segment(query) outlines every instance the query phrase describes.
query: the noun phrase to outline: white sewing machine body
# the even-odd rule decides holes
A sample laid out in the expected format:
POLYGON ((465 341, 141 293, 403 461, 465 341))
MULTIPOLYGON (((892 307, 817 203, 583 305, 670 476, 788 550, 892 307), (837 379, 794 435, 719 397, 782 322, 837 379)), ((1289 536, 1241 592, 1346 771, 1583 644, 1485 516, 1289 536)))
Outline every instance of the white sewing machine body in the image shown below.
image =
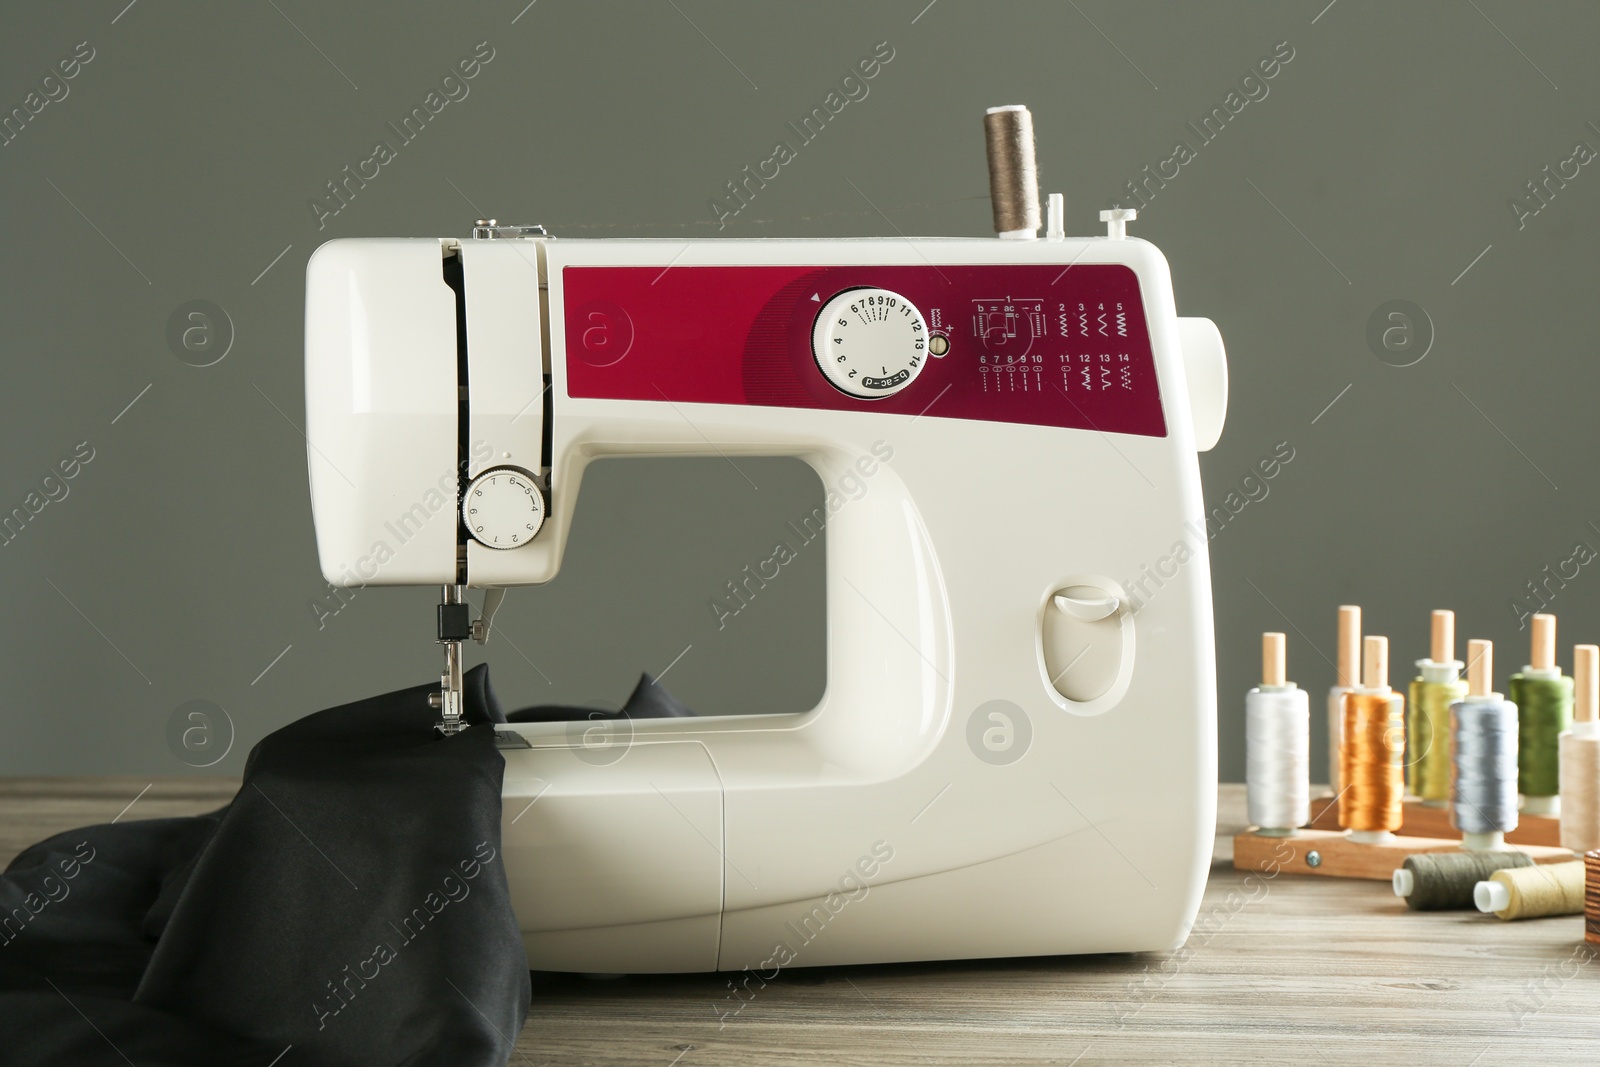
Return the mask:
MULTIPOLYGON (((505 751, 503 853, 531 967, 556 971, 657 972, 1166 949, 1182 943, 1197 911, 1211 858, 1216 782, 1215 678, 1209 568, 1196 448, 1219 434, 1226 386, 1220 341, 1209 321, 1177 319, 1166 260, 1140 239, 572 240, 334 240, 308 266, 307 393, 310 476, 322 572, 331 583, 509 586, 545 582, 556 576, 587 463, 611 455, 793 455, 810 463, 829 493, 826 524, 827 691, 806 714, 510 726, 532 747, 505 751), (818 316, 836 294, 871 285, 902 295, 949 350, 919 361, 913 381, 885 399, 857 399, 827 382, 811 349, 818 316), (456 517, 457 487, 500 465, 547 479, 548 522, 520 547, 497 550, 469 537, 456 517), (460 272, 460 306, 441 266, 453 258, 460 272), (458 396, 458 310, 466 387, 458 396)), ((585 624, 603 640, 604 611, 585 624)))

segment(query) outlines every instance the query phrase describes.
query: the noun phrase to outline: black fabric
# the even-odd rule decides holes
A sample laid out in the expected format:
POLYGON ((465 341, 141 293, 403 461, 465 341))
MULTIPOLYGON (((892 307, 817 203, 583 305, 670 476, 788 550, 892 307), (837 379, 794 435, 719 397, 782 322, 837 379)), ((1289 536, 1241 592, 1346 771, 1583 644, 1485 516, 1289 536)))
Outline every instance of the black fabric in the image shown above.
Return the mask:
MULTIPOLYGON (((0 876, 0 1064, 10 1067, 69 1065, 351 1067, 507 1064, 530 1002, 529 976, 500 853, 502 762, 489 729, 473 729, 444 740, 434 736, 425 685, 312 714, 268 736, 250 754, 241 791, 227 808, 208 816, 96 826, 59 835, 24 851, 0 876)), ((475 723, 506 721, 481 666, 467 674, 467 715, 475 723)))
POLYGON ((578 720, 608 720, 677 717, 689 717, 697 714, 676 699, 650 674, 643 672, 633 692, 620 711, 610 712, 584 707, 545 705, 520 709, 510 713, 506 721, 527 723, 578 720))

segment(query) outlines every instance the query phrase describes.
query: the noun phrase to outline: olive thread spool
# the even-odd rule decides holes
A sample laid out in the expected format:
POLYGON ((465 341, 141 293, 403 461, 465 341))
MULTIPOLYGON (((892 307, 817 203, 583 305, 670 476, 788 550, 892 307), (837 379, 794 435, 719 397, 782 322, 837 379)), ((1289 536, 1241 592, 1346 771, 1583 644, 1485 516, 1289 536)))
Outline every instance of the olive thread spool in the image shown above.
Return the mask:
POLYGON ((1370 636, 1363 638, 1363 685, 1343 696, 1344 740, 1341 779, 1344 784, 1339 794, 1339 822, 1354 842, 1371 844, 1388 842, 1402 825, 1404 730, 1404 697, 1388 687, 1388 643, 1386 637, 1370 636))
POLYGON ((1518 722, 1517 706, 1492 690, 1493 665, 1491 641, 1482 640, 1469 641, 1467 693, 1449 707, 1449 747, 1452 825, 1463 833, 1463 848, 1469 851, 1492 851, 1504 848, 1504 834, 1517 828, 1518 722))
POLYGON ((1570 862, 1534 865, 1530 867, 1498 870, 1474 886, 1474 902, 1480 912, 1493 913, 1503 920, 1510 920, 1562 915, 1581 915, 1585 913, 1586 883, 1585 861, 1575 860, 1570 862))
POLYGON ((1286 678, 1285 634, 1264 632, 1262 643, 1262 684, 1246 693, 1247 791, 1248 819, 1265 836, 1285 836, 1310 821, 1309 701, 1307 693, 1286 678))
POLYGON ((1329 734, 1329 784, 1336 797, 1343 789, 1342 769, 1343 729, 1344 720, 1343 709, 1343 696, 1360 686, 1361 648, 1361 607, 1352 605, 1343 605, 1338 608, 1338 664, 1335 684, 1329 690, 1327 703, 1329 734))
POLYGON ((1556 616, 1536 613, 1532 618, 1531 656, 1529 665, 1511 678, 1507 694, 1519 711, 1519 785, 1523 814, 1560 815, 1559 755, 1559 737, 1570 725, 1573 690, 1572 679, 1564 676, 1555 661, 1556 616))
POLYGON ((1585 854, 1600 848, 1600 645, 1576 645, 1574 651, 1574 692, 1573 721, 1569 730, 1560 735, 1559 746, 1561 803, 1560 810, 1560 838, 1562 847, 1585 854))
POLYGON ((1451 759, 1446 740, 1449 730, 1451 705, 1467 696, 1467 685, 1460 677, 1463 664, 1455 658, 1454 612, 1436 609, 1432 612, 1430 657, 1415 662, 1419 675, 1410 683, 1407 728, 1407 775, 1409 792, 1431 807, 1446 807, 1451 799, 1451 759))
POLYGON ((1476 883, 1488 879, 1496 870, 1531 866, 1534 862, 1525 852, 1507 850, 1494 852, 1420 853, 1406 857, 1402 866, 1394 871, 1391 882, 1395 894, 1405 900, 1409 909, 1420 911, 1447 910, 1469 910, 1475 907, 1474 898, 1476 883))

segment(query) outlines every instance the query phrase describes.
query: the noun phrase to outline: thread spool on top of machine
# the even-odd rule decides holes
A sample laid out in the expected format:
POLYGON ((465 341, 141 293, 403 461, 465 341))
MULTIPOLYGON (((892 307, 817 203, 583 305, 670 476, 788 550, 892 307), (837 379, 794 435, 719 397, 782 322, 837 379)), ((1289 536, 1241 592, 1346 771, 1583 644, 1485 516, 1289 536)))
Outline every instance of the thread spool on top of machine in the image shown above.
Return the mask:
POLYGON ((1031 112, 1023 105, 1005 105, 987 109, 984 122, 994 227, 998 236, 1011 239, 1026 239, 1036 237, 1041 221, 1034 132, 1031 112))

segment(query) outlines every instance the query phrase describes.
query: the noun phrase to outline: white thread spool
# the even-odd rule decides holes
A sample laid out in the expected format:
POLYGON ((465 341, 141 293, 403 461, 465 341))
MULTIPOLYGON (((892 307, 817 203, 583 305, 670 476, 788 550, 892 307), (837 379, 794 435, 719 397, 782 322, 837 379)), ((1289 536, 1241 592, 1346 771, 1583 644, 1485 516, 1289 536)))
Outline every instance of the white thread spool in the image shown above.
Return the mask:
POLYGON ((1338 608, 1338 665, 1335 685, 1331 687, 1328 696, 1329 754, 1329 785, 1336 796, 1342 791, 1343 696, 1360 686, 1361 648, 1361 610, 1359 606, 1345 605, 1338 608))
POLYGON ((1580 854, 1600 848, 1600 645, 1576 645, 1574 662, 1574 715, 1571 728, 1560 735, 1560 830, 1562 846, 1580 854))
POLYGON ((1265 835, 1284 836, 1310 821, 1309 701, 1307 693, 1286 680, 1285 634, 1265 632, 1262 645, 1263 665, 1262 684, 1246 693, 1247 799, 1249 821, 1265 835))

